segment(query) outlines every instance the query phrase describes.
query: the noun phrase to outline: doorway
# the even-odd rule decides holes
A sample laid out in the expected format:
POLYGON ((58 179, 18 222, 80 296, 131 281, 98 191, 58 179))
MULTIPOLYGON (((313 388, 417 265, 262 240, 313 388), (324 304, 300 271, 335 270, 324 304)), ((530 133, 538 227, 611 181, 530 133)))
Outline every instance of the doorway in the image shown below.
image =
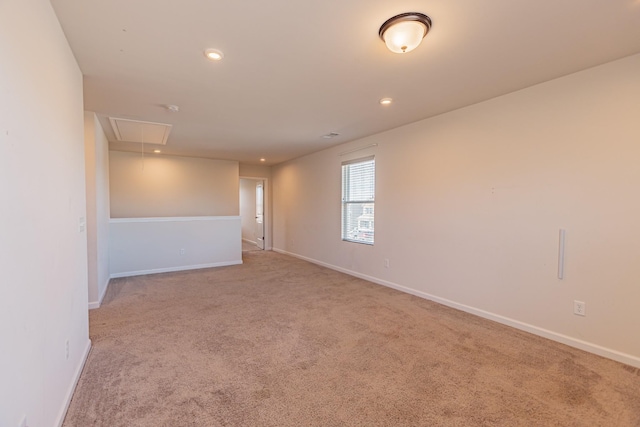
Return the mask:
POLYGON ((265 195, 265 180, 260 178, 240 178, 240 211, 242 234, 242 251, 265 250, 266 222, 265 195))

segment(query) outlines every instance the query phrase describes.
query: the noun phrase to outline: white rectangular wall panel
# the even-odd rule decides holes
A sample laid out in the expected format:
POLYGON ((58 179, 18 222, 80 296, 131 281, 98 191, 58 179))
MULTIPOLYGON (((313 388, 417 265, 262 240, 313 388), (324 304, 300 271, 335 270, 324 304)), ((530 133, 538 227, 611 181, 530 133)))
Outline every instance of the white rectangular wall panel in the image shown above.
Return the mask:
POLYGON ((111 278, 119 277, 238 264, 242 264, 241 231, 240 216, 221 217, 146 218, 112 219, 110 225, 110 254, 111 278))

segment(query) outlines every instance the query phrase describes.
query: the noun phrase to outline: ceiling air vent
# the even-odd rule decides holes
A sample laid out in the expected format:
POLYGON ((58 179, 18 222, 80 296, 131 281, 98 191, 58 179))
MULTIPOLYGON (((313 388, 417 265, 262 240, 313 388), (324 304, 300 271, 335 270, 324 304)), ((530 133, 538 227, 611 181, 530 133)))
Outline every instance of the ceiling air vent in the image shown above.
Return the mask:
POLYGON ((140 121, 118 118, 109 117, 113 130, 118 141, 141 143, 156 144, 165 145, 172 127, 172 125, 168 124, 140 121))

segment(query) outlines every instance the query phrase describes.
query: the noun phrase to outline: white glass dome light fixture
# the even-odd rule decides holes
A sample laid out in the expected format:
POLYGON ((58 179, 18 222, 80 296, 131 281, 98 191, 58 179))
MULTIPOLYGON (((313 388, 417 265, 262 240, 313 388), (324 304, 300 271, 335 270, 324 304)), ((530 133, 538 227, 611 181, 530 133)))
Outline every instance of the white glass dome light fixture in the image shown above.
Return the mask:
POLYGON ((380 38, 384 41, 388 49, 395 53, 406 53, 411 51, 418 47, 432 26, 432 21, 426 14, 414 12, 400 14, 393 17, 384 22, 380 28, 379 33, 380 38))

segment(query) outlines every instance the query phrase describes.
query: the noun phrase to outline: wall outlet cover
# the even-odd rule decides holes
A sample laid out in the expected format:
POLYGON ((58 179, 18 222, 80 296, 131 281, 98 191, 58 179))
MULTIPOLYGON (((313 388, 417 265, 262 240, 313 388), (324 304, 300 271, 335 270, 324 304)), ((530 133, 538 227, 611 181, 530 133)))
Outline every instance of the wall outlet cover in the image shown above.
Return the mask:
POLYGON ((586 303, 581 301, 574 300, 574 313, 575 315, 586 316, 586 303))

